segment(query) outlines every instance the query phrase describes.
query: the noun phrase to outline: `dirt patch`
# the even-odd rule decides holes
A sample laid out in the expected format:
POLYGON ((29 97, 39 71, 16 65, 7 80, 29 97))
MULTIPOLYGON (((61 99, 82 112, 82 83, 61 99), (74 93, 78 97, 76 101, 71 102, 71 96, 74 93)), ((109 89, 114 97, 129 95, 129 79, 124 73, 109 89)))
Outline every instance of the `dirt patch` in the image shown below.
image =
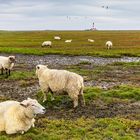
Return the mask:
MULTIPOLYGON (((69 119, 75 119, 83 116, 88 118, 89 117, 103 118, 107 117, 124 116, 127 118, 134 118, 140 120, 138 114, 140 114, 139 105, 138 103, 133 104, 119 101, 108 104, 100 100, 94 100, 82 108, 80 107, 76 109, 72 109, 72 102, 67 104, 66 102, 62 103, 60 106, 48 107, 45 116, 46 116, 51 119, 55 118, 62 119, 60 118, 69 119)), ((83 56, 76 56, 72 57, 68 56, 50 55, 45 56, 23 55, 16 55, 17 59, 17 62, 12 73, 14 73, 20 71, 27 71, 29 72, 35 70, 35 65, 40 64, 48 64, 51 68, 55 68, 64 69, 72 65, 76 65, 80 63, 82 64, 85 63, 82 67, 84 69, 91 70, 96 68, 95 65, 102 66, 106 67, 105 66, 109 63, 110 64, 114 62, 127 62, 140 61, 140 58, 131 58, 127 57, 121 58, 102 58, 83 56)), ((115 86, 123 84, 132 84, 139 86, 140 84, 139 74, 140 68, 130 69, 125 69, 117 67, 113 67, 115 68, 113 69, 108 70, 103 73, 99 73, 97 77, 90 80, 85 80, 85 86, 97 86, 108 90, 109 89, 115 86)), ((36 98, 36 93, 40 90, 37 77, 36 79, 31 77, 23 80, 18 80, 3 79, 5 78, 0 79, 0 96, 1 98, 5 97, 8 99, 12 99, 20 101, 28 97, 36 98)))

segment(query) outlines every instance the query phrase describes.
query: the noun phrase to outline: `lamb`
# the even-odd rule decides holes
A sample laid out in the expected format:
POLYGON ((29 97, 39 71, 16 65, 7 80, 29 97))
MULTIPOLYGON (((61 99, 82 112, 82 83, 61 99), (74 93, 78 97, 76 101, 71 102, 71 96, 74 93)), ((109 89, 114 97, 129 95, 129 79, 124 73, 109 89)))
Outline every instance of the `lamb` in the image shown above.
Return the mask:
POLYGON ((54 36, 54 39, 57 40, 61 40, 61 37, 57 36, 54 36))
POLYGON ((10 72, 14 66, 15 62, 15 58, 16 60, 15 56, 10 56, 6 57, 4 56, 0 56, 0 65, 1 75, 3 75, 3 71, 6 70, 6 75, 7 77, 10 76, 10 72))
POLYGON ((107 49, 108 49, 112 48, 113 44, 111 41, 107 41, 105 45, 106 47, 107 45, 107 49))
POLYGON ((50 41, 45 41, 42 43, 42 47, 43 47, 47 46, 51 48, 52 46, 52 42, 50 41))
POLYGON ((34 126, 35 119, 34 118, 36 114, 44 114, 45 112, 45 108, 36 101, 38 100, 28 98, 28 99, 21 102, 13 101, 7 101, 0 103, 0 132, 2 131, 6 131, 7 134, 12 134, 19 133, 24 134, 24 132, 27 132, 31 127, 35 127, 34 126))
POLYGON ((88 39, 88 42, 92 42, 91 43, 95 41, 91 39, 88 39))
POLYGON ((65 43, 71 43, 72 42, 72 38, 71 40, 65 40, 65 43))
POLYGON ((83 80, 83 78, 79 75, 75 73, 64 70, 50 69, 47 66, 43 65, 37 65, 36 68, 36 74, 39 80, 39 84, 41 88, 42 93, 44 94, 44 98, 43 102, 45 102, 47 99, 47 93, 50 92, 53 94, 54 93, 67 93, 73 101, 74 107, 75 109, 78 105, 78 97, 80 102, 84 107, 85 103, 83 92, 84 85, 83 80))

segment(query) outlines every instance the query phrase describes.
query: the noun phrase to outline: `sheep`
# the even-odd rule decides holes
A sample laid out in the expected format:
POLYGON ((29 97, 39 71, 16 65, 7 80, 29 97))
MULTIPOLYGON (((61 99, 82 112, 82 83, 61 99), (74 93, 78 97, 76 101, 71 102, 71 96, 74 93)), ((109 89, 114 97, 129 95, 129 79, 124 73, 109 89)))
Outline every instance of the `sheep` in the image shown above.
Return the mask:
POLYGON ((41 46, 43 47, 47 46, 51 48, 52 46, 52 42, 50 41, 44 41, 41 46))
POLYGON ((72 38, 71 40, 65 40, 65 43, 71 43, 72 42, 72 38))
POLYGON ((94 40, 90 39, 88 39, 88 42, 94 42, 94 40))
POLYGON ((6 70, 6 75, 7 77, 10 76, 11 69, 13 68, 15 63, 15 58, 16 60, 15 56, 10 56, 6 57, 4 56, 0 56, 0 65, 1 75, 3 75, 3 71, 6 70))
POLYGON ((43 102, 45 102, 47 99, 47 93, 50 92, 53 94, 54 93, 67 93, 73 101, 74 107, 75 109, 78 105, 78 96, 81 104, 82 103, 81 105, 85 106, 85 102, 83 92, 84 85, 83 81, 83 77, 75 73, 64 70, 50 69, 47 66, 43 65, 37 65, 36 68, 36 74, 39 80, 39 84, 41 88, 41 90, 44 96, 44 98, 43 102))
POLYGON ((54 36, 54 39, 57 40, 61 40, 61 37, 57 36, 54 36))
POLYGON ((107 41, 105 45, 106 47, 107 45, 107 49, 108 49, 112 48, 113 44, 111 41, 107 41))
POLYGON ((15 101, 10 101, 1 102, 0 105, 0 132, 4 131, 8 134, 12 134, 19 133, 24 134, 24 132, 27 132, 31 127, 35 127, 34 126, 35 119, 34 118, 36 114, 44 114, 45 112, 45 108, 36 101, 38 100, 28 98, 28 99, 21 102, 15 101))

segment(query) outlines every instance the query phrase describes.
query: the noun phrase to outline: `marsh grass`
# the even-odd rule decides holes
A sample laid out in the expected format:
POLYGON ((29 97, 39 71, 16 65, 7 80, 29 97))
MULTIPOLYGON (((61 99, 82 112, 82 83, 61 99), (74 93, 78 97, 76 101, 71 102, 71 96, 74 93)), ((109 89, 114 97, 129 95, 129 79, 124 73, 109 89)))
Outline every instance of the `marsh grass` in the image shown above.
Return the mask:
POLYGON ((54 54, 71 55, 86 55, 97 56, 110 57, 131 56, 140 56, 140 48, 139 44, 140 40, 140 32, 138 31, 25 31, 27 32, 16 31, 10 32, 6 31, 2 31, 4 32, 0 32, 0 52, 11 53, 33 54, 36 55, 54 54), (49 40, 53 42, 52 48, 41 48, 41 43, 46 40, 49 40), (108 39, 112 41, 114 45, 113 49, 107 50, 105 46, 105 43, 108 39), (53 37, 55 36, 57 35, 61 36, 62 40, 58 41, 54 40, 53 37), (64 41, 70 38, 74 39, 73 40, 70 44, 65 43, 64 41), (95 43, 91 43, 86 40, 89 38, 95 39, 95 43))

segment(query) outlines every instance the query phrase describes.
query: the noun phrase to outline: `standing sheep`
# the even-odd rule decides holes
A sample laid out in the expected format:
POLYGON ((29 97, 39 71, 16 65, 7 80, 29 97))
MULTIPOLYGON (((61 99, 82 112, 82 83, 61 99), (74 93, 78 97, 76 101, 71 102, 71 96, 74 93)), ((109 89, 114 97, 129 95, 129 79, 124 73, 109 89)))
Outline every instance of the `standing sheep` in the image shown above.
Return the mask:
POLYGON ((79 75, 75 73, 64 70, 49 69, 47 66, 43 65, 37 65, 36 68, 36 75, 37 75, 39 80, 39 84, 44 95, 44 100, 42 101, 46 101, 47 100, 46 93, 50 92, 49 91, 53 94, 54 93, 60 93, 64 92, 68 94, 73 101, 74 105, 74 108, 78 106, 78 96, 81 103, 82 102, 84 106, 85 104, 85 102, 83 92, 84 85, 83 80, 83 78, 79 75))
POLYGON ((106 47, 107 45, 107 49, 111 49, 113 45, 114 44, 110 41, 107 41, 105 45, 106 47))
POLYGON ((6 75, 7 77, 10 76, 10 72, 13 67, 15 63, 15 56, 11 56, 7 57, 3 56, 0 56, 0 67, 1 73, 3 76, 3 71, 6 70, 6 75))
POLYGON ((61 37, 57 36, 54 36, 54 39, 57 40, 61 40, 61 37))
POLYGON ((28 98, 28 99, 21 102, 13 101, 7 101, 0 103, 0 132, 2 131, 6 131, 7 134, 12 134, 19 133, 24 134, 24 132, 28 131, 31 127, 35 127, 34 126, 35 119, 34 118, 36 114, 44 114, 45 112, 45 108, 38 103, 37 100, 35 100, 28 98))
POLYGON ((50 41, 44 41, 41 46, 43 47, 47 46, 51 48, 52 46, 52 42, 50 41))

